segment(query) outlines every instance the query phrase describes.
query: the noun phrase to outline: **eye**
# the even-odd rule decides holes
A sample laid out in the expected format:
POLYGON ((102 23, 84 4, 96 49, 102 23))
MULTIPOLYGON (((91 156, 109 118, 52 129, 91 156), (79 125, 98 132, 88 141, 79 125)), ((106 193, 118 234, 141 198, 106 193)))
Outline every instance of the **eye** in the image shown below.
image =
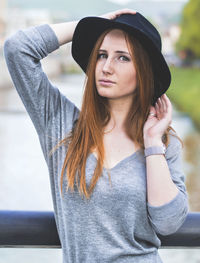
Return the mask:
POLYGON ((107 58, 107 54, 105 53, 100 53, 97 55, 97 59, 102 59, 107 58))
POLYGON ((130 59, 126 56, 121 56, 120 55, 119 60, 124 61, 130 61, 130 59))

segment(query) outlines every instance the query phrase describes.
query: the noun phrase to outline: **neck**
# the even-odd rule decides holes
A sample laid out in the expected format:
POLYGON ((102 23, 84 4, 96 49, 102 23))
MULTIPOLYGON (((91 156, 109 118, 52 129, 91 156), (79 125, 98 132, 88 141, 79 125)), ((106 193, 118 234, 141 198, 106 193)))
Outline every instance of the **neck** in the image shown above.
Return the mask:
POLYGON ((129 99, 118 100, 114 99, 110 99, 109 101, 109 105, 111 113, 111 119, 108 124, 108 127, 111 128, 112 128, 114 124, 116 129, 117 128, 123 130, 124 130, 124 126, 125 120, 129 111, 131 104, 132 101, 128 100, 129 99))

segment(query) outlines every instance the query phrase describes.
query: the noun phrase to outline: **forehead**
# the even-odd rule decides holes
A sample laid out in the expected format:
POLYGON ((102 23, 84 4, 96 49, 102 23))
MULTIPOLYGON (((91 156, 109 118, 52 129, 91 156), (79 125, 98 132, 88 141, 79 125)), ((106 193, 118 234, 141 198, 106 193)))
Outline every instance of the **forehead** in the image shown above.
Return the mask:
POLYGON ((127 42, 125 36, 124 32, 122 30, 118 29, 114 29, 112 30, 106 34, 100 47, 101 48, 108 49, 114 48, 112 49, 117 49, 122 48, 120 49, 128 50, 127 42))

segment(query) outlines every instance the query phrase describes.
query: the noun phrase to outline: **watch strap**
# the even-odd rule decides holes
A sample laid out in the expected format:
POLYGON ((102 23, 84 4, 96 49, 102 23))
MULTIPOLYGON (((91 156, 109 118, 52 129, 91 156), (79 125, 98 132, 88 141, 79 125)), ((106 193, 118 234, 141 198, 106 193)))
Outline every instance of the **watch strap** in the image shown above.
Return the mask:
POLYGON ((166 151, 166 149, 164 145, 162 146, 154 146, 146 148, 145 147, 144 153, 145 157, 149 156, 150 155, 164 155, 166 151))

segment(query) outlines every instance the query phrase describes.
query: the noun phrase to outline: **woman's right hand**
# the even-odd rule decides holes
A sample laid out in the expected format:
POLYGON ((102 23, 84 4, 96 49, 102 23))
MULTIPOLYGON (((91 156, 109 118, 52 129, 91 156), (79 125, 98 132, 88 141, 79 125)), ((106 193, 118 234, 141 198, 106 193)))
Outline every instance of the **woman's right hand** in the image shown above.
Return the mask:
POLYGON ((123 14, 136 14, 136 11, 131 9, 129 9, 125 8, 127 9, 122 9, 111 12, 105 14, 100 16, 100 17, 108 19, 114 19, 123 14))

